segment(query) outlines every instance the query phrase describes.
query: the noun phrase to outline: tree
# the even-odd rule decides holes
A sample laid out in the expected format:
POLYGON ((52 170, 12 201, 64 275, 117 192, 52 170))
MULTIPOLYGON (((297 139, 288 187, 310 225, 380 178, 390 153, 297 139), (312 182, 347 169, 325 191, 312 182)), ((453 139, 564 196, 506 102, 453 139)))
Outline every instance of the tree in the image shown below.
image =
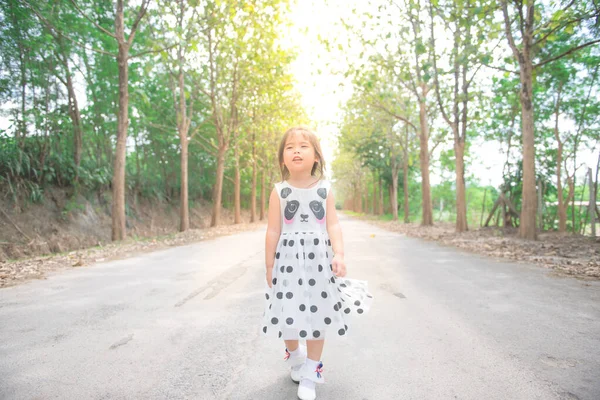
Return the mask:
MULTIPOLYGON (((213 207, 211 226, 219 225, 222 202, 223 180, 225 175, 226 157, 228 150, 237 141, 244 118, 240 111, 248 82, 256 68, 267 55, 261 47, 271 43, 277 32, 275 28, 280 20, 282 11, 287 3, 279 0, 264 0, 260 2, 243 2, 239 4, 219 3, 208 3, 205 8, 205 17, 207 24, 203 31, 203 39, 206 47, 208 70, 208 88, 203 90, 211 105, 211 119, 215 128, 216 138, 215 142, 202 138, 203 145, 214 151, 216 158, 216 180, 212 193, 213 207)), ((233 197, 239 199, 239 193, 233 197)), ((233 157, 236 164, 237 157, 233 157)))
POLYGON ((545 43, 553 40, 557 33, 564 31, 574 33, 576 28, 581 28, 581 23, 596 19, 600 14, 600 10, 590 1, 577 2, 572 0, 565 4, 558 4, 556 11, 547 10, 541 5, 532 0, 528 2, 501 0, 501 6, 507 40, 514 57, 519 67, 523 157, 523 183, 522 202, 519 232, 520 237, 532 240, 537 239, 536 224, 537 196, 536 189, 535 158, 534 106, 533 97, 533 81, 534 71, 549 63, 559 59, 583 48, 600 42, 600 38, 589 40, 584 33, 578 32, 581 38, 578 44, 560 53, 549 56, 534 63, 540 50, 544 47, 545 43))
MULTIPOLYGON (((173 97, 173 104, 176 116, 176 129, 179 137, 180 159, 180 218, 179 231, 183 232, 189 229, 189 204, 188 163, 189 134, 194 114, 194 106, 199 90, 196 86, 204 83, 199 80, 194 80, 191 71, 195 70, 190 65, 190 59, 197 46, 198 27, 204 25, 205 21, 199 18, 198 7, 184 0, 179 0, 175 2, 167 1, 160 4, 159 14, 156 19, 162 33, 162 39, 169 35, 173 35, 175 44, 170 44, 167 40, 163 45, 166 50, 163 54, 169 77, 169 84, 173 97), (165 14, 172 16, 173 20, 165 18, 165 14)), ((201 124, 197 124, 191 136, 195 136, 199 131, 201 124)))
POLYGON ((468 0, 462 1, 452 1, 440 3, 430 0, 431 36, 431 46, 436 96, 442 117, 451 129, 454 142, 456 185, 456 232, 468 231, 467 215, 464 156, 467 138, 469 114, 469 103, 473 97, 471 93, 473 81, 482 64, 479 60, 489 58, 485 53, 484 48, 487 41, 495 36, 490 28, 489 13, 488 7, 477 6, 477 2, 468 0), (452 47, 448 54, 448 62, 449 68, 445 72, 453 77, 448 82, 440 80, 443 71, 438 65, 438 57, 436 53, 435 34, 435 15, 444 23, 447 32, 452 34, 452 47))
MULTIPOLYGON (((115 57, 118 65, 119 85, 119 104, 117 116, 117 137, 113 169, 112 190, 113 194, 112 211, 112 240, 123 240, 126 235, 125 206, 125 167, 127 131, 129 123, 128 107, 129 103, 128 78, 128 66, 129 59, 136 56, 129 53, 139 25, 147 10, 150 0, 142 0, 129 33, 126 38, 125 29, 124 0, 118 0, 116 3, 114 25, 115 31, 113 32, 93 20, 79 5, 75 0, 69 0, 82 17, 91 22, 99 31, 115 40, 118 46, 118 51, 116 55, 99 49, 92 50, 115 57)), ((42 20, 47 21, 34 7, 29 6, 42 20)), ((79 45, 82 44, 68 36, 63 35, 79 45)))

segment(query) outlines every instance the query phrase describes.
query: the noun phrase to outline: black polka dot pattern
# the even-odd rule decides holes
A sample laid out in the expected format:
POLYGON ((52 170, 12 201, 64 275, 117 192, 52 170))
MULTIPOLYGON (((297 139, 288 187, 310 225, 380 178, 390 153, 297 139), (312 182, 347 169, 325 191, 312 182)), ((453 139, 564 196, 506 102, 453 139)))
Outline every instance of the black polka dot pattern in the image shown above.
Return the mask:
POLYGON ((366 314, 372 305, 372 296, 368 291, 366 282, 344 278, 334 277, 332 263, 331 239, 327 236, 325 215, 320 209, 316 212, 310 208, 310 201, 320 201, 325 206, 324 198, 318 196, 316 188, 328 189, 322 193, 329 194, 329 182, 322 181, 312 190, 299 191, 285 183, 277 183, 283 212, 286 202, 295 202, 298 212, 285 215, 286 220, 282 225, 282 230, 275 254, 275 264, 272 270, 272 288, 265 284, 263 322, 259 328, 265 335, 287 340, 302 339, 322 339, 347 336, 351 317, 366 314), (281 193, 286 194, 286 199, 282 200, 281 193))

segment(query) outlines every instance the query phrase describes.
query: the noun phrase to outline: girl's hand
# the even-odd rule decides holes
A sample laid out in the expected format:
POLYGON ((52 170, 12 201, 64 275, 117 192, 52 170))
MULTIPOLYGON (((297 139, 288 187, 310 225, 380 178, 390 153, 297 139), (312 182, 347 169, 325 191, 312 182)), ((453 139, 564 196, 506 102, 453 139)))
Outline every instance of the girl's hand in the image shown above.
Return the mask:
POLYGON ((272 273, 273 269, 271 268, 266 268, 266 280, 269 287, 270 288, 272 288, 272 273))
POLYGON ((332 267, 334 275, 338 277, 344 277, 346 274, 346 268, 343 256, 339 255, 335 255, 332 260, 332 267))

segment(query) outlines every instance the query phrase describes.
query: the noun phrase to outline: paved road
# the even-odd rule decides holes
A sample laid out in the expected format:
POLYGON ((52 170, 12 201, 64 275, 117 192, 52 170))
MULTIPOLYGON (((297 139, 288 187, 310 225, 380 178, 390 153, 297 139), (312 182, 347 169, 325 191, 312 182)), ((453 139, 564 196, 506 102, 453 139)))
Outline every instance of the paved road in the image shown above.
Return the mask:
MULTIPOLYGON (((263 303, 263 229, 56 274, 46 279, 0 290, 0 399, 294 399, 296 388, 285 373, 281 343, 258 335, 263 303)), ((365 223, 341 217, 351 278, 367 279, 375 299, 372 311, 355 322, 347 339, 328 341, 323 357, 328 383, 319 387, 319 399, 351 400, 408 399, 571 399, 592 400, 600 398, 600 283, 554 277, 542 268, 487 259, 378 229, 365 223)))

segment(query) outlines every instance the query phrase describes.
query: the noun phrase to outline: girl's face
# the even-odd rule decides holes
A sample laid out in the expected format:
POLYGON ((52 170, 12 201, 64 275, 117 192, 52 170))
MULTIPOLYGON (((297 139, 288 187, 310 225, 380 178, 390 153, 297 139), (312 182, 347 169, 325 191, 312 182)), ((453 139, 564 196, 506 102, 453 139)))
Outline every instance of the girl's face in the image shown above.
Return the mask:
POLYGON ((315 154, 314 148, 312 145, 304 135, 298 133, 290 135, 285 144, 283 155, 284 164, 287 167, 291 174, 310 172, 317 160, 315 154))

